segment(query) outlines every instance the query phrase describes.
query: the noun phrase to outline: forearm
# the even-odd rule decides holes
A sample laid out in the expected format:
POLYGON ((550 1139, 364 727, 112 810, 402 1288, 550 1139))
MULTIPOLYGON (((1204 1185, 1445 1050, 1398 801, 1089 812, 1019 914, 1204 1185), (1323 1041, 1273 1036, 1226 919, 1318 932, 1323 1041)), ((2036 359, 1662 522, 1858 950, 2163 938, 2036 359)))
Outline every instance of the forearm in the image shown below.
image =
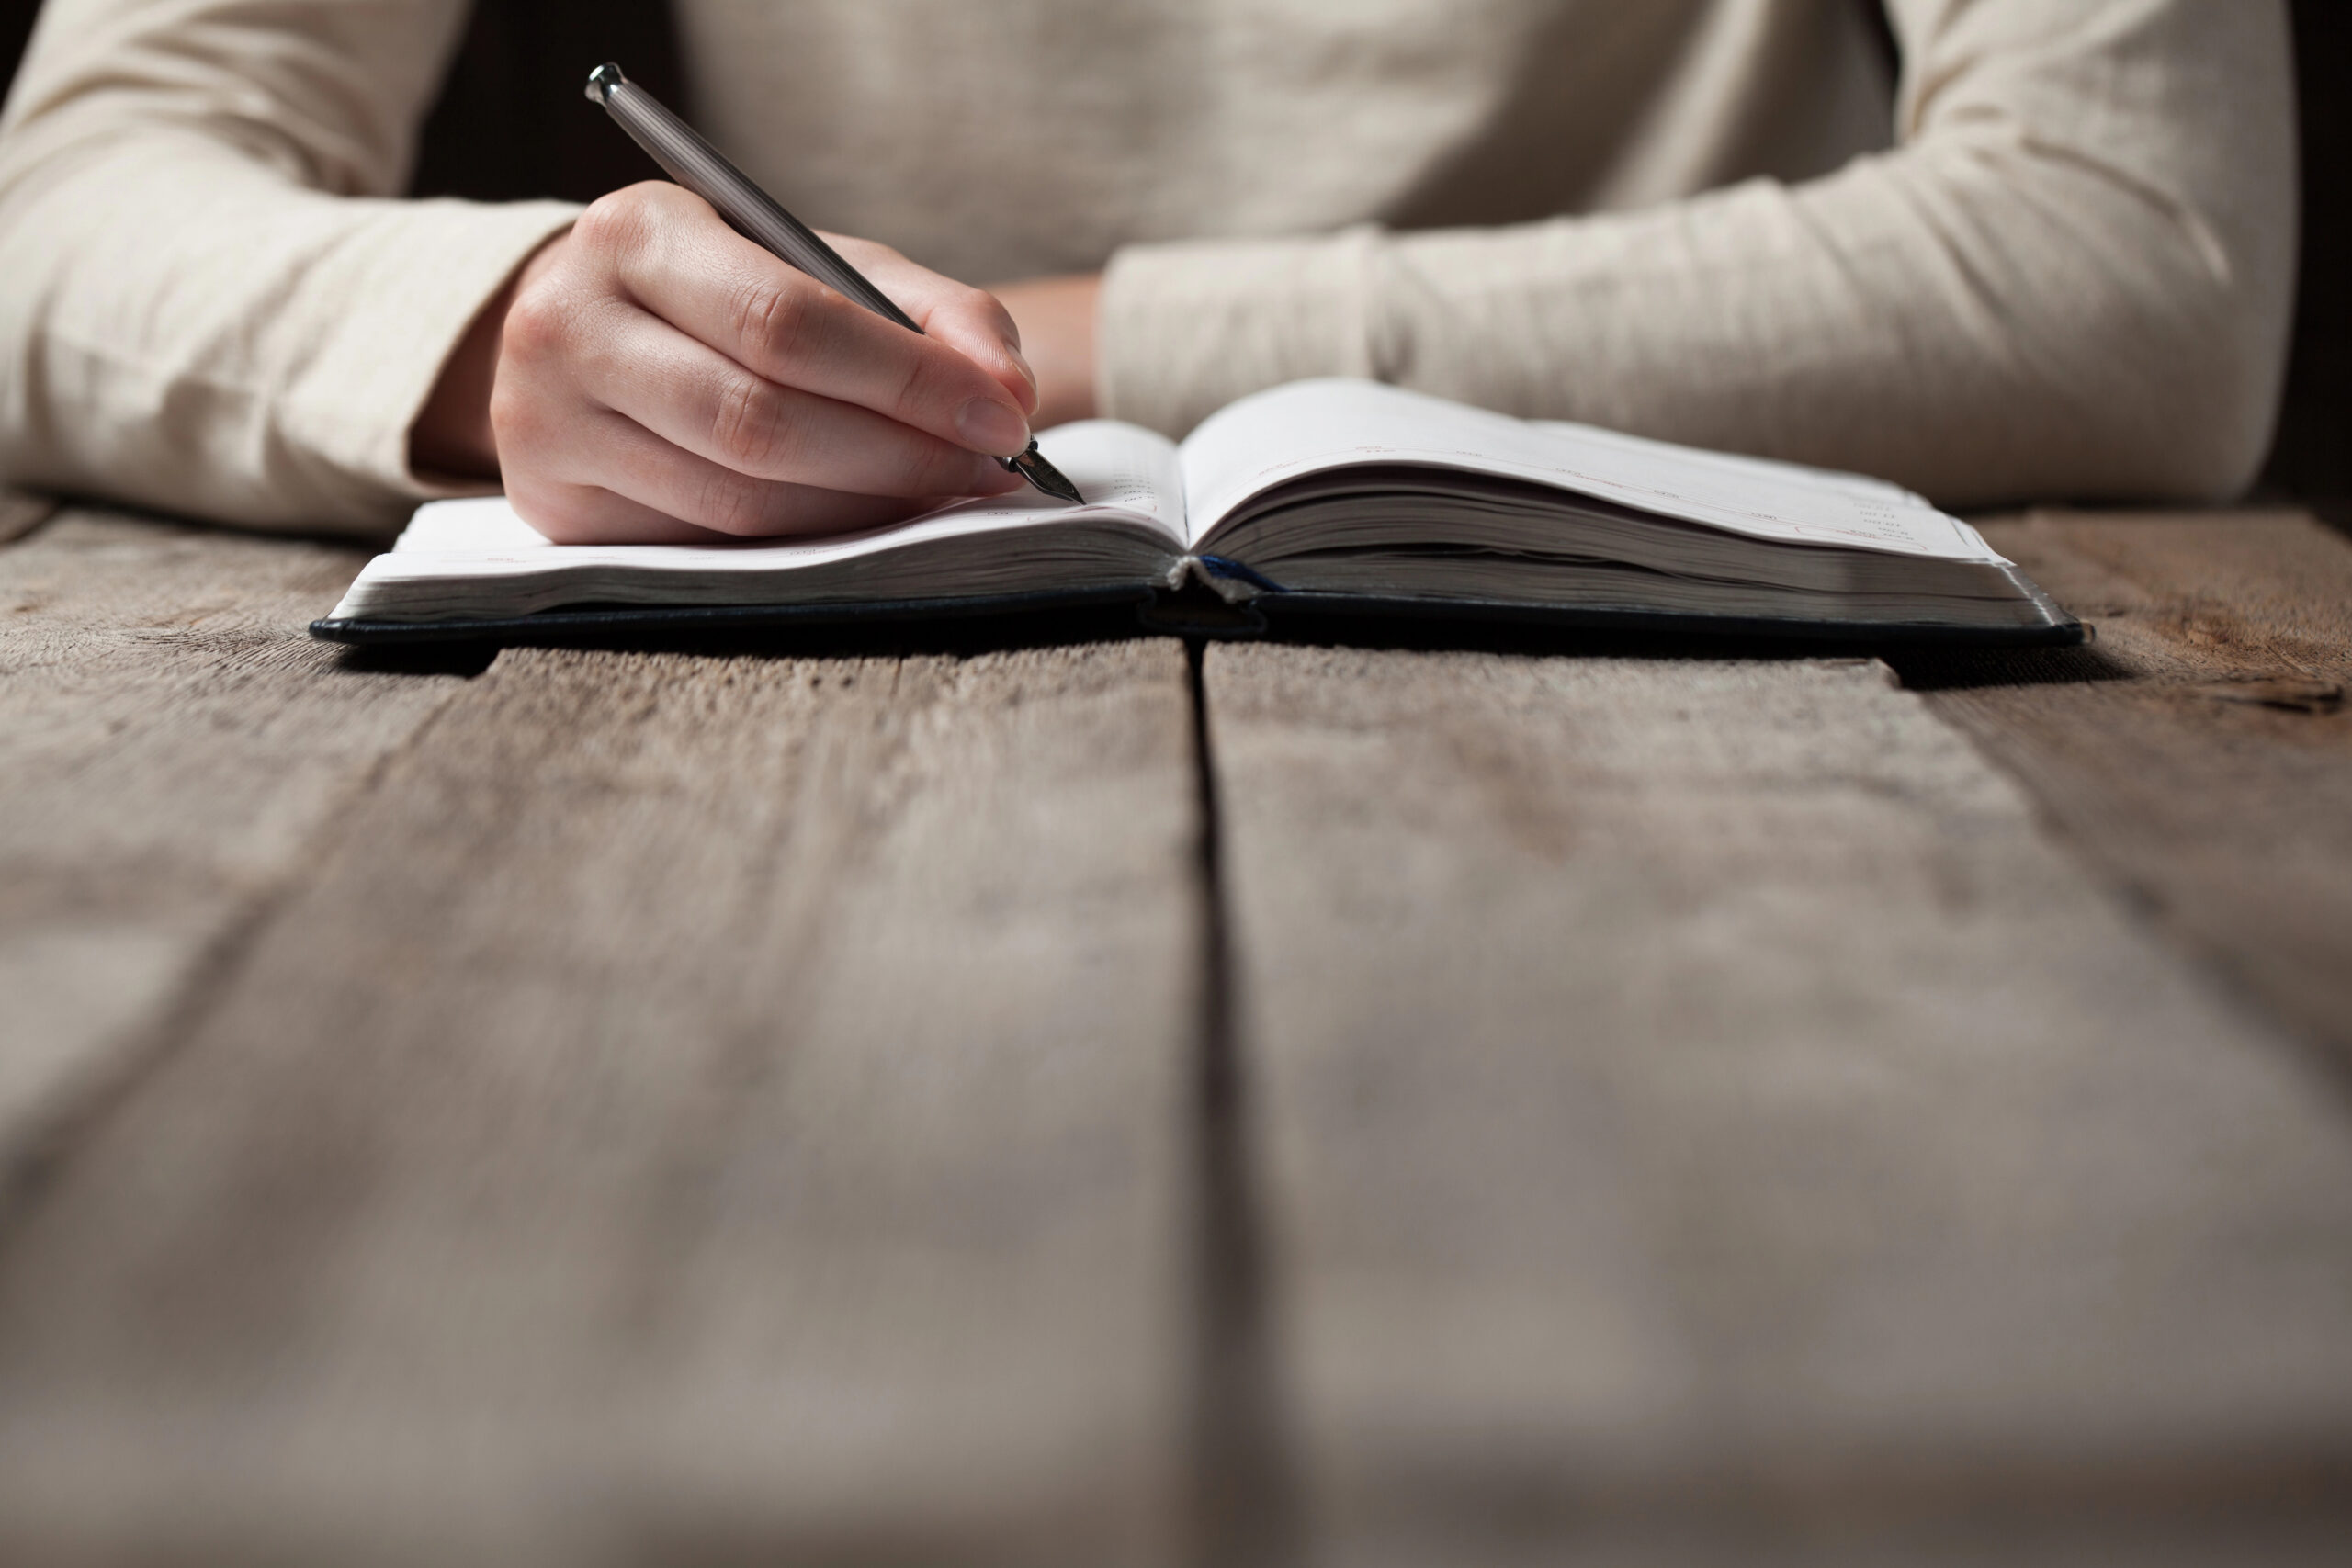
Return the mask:
POLYGON ((2283 33, 2275 6, 2118 0, 2061 7, 1983 0, 1972 8, 1907 6, 1905 147, 1801 188, 1756 184, 1649 212, 1487 231, 1144 249, 1121 255, 1105 284, 1102 355, 1107 411, 1177 431, 1242 391, 1306 374, 1365 374, 1529 415, 1581 419, 1657 435, 1877 472, 1957 504, 2036 495, 2211 496, 2241 484, 2261 455, 2274 405, 2291 281, 2291 156, 2283 33))
POLYGON ((158 137, 132 142, 89 161, 38 196, 0 205, 0 344, 26 371, 0 412, 0 467, 15 479, 257 525, 381 528, 419 497, 444 490, 412 468, 407 435, 454 342, 521 258, 571 216, 555 204, 499 208, 333 198, 297 190, 215 150, 170 146, 158 137))
POLYGON ((442 365, 428 397, 409 431, 409 462, 415 472, 457 482, 494 482, 500 476, 499 456, 490 412, 507 312, 520 289, 548 267, 560 238, 548 242, 525 261, 480 310, 442 365))
POLYGON ((105 0, 52 3, 0 136, 0 351, 21 373, 0 382, 0 469, 15 479, 255 524, 381 528, 437 484, 413 468, 407 435, 453 346, 515 265, 571 215, 557 204, 501 208, 385 200, 405 176, 409 135, 459 8, 447 0, 277 7, 267 24, 239 22, 234 5, 144 6, 105 0))

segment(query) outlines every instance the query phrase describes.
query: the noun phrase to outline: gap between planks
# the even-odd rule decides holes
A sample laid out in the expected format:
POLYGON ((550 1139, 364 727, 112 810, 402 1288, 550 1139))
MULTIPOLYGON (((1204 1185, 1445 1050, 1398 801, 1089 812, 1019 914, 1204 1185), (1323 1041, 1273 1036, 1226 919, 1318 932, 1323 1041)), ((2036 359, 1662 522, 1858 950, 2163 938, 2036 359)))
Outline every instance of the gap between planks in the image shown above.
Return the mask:
POLYGON ((1195 1560, 1204 1565, 1267 1568, 1297 1561, 1303 1537, 1294 1460, 1288 1441, 1267 1283, 1272 1263, 1249 1129, 1250 1076, 1239 1029, 1236 956, 1227 884, 1222 811, 1204 676, 1206 645, 1196 638, 1185 644, 1199 812, 1203 908, 1195 1177, 1201 1213, 1196 1263, 1198 1308, 1193 1455, 1195 1560))

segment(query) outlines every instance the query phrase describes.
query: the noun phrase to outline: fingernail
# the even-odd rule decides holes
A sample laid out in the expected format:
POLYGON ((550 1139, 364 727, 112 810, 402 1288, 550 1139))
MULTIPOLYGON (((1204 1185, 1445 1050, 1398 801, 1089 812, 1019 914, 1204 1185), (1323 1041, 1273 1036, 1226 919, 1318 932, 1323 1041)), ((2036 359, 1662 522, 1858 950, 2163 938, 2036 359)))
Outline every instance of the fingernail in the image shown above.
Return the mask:
POLYGON ((1037 389, 1037 378, 1034 370, 1025 357, 1018 348, 1008 344, 1006 350, 1009 358, 1015 370, 1027 383, 1034 394, 1037 389))
POLYGON ((1008 405, 981 397, 968 401, 959 413, 956 423, 959 434, 966 444, 978 450, 1001 456, 1015 456, 1026 449, 1030 437, 1027 425, 1021 414, 1008 405))

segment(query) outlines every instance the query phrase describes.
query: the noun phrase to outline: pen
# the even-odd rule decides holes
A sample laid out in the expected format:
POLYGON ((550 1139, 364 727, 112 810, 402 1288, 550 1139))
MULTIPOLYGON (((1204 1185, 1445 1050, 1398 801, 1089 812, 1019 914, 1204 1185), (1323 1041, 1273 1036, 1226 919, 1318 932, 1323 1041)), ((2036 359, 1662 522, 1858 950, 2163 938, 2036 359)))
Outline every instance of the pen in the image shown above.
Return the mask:
MULTIPOLYGON (((876 314, 921 335, 922 328, 820 238, 759 187, 699 135, 642 87, 629 82, 616 63, 606 62, 591 73, 585 92, 677 183, 707 200, 730 226, 781 259, 876 314)), ((1084 502, 1077 487, 1042 456, 1034 438, 1020 456, 997 460, 1044 493, 1072 502, 1084 502)))

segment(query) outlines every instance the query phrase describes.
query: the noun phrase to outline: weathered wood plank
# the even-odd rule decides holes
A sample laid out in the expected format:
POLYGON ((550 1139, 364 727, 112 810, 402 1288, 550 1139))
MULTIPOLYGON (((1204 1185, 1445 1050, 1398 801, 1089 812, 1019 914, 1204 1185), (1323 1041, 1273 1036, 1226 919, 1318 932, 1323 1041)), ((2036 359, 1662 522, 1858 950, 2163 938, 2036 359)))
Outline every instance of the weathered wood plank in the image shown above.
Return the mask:
POLYGON ((363 673, 305 635, 304 626, 344 590, 365 551, 75 512, 0 553, 0 1165, 135 1058, 189 982, 303 866, 309 845, 370 771, 461 686, 458 678, 363 673))
POLYGON ((2343 1537, 2352 1434, 2352 1117, 2297 1051, 2206 991, 2037 830, 2020 793, 1872 661, 1710 663, 1213 648, 1205 678, 1247 1085, 1291 1431, 1318 1562, 1548 1562, 1571 1546, 1595 1562, 2314 1562, 2343 1537))
POLYGON ((177 1562, 192 1541, 233 1561, 1148 1562, 1180 1532, 1191 1351, 1189 1139, 1203 917, 1188 681, 1180 644, 1147 641, 973 658, 809 661, 509 650, 350 807, 318 875, 277 911, 184 1046, 64 1164, 0 1258, 0 1543, 177 1562))
POLYGON ((1987 527, 1988 537, 2099 628, 2094 658, 2025 660, 1984 671, 1952 660, 1898 660, 1908 682, 1936 688, 1928 701, 2026 784, 2047 817, 2107 875, 2130 893, 2186 949, 2219 964, 2253 997, 2352 1069, 2352 543, 2300 513, 2128 516, 2052 513, 1987 527))

